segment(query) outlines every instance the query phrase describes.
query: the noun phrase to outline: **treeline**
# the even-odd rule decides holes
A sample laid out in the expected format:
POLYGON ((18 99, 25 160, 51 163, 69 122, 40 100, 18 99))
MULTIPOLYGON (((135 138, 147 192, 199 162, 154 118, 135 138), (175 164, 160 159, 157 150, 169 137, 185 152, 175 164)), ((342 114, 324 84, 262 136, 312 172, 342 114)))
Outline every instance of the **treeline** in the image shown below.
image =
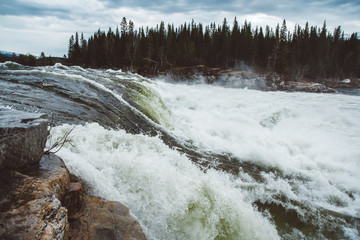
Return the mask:
POLYGON ((53 65, 58 62, 63 64, 67 63, 67 62, 66 58, 52 57, 50 56, 46 57, 43 51, 40 56, 41 57, 35 57, 34 55, 28 54, 27 55, 23 54, 15 55, 17 54, 13 53, 12 56, 8 56, 1 54, 0 55, 0 62, 10 61, 29 66, 40 66, 53 65))
POLYGON ((126 68, 145 73, 153 73, 175 67, 181 67, 203 65, 210 67, 231 68, 241 61, 262 71, 273 71, 299 79, 306 78, 334 78, 360 76, 360 41, 356 33, 352 34, 350 38, 345 38, 340 26, 333 31, 328 31, 325 22, 321 28, 314 26, 309 27, 308 23, 303 27, 296 25, 294 31, 288 31, 285 19, 280 27, 279 23, 274 30, 268 26, 253 28, 247 20, 241 27, 235 18, 231 28, 225 18, 221 25, 212 24, 205 26, 196 22, 185 23, 176 29, 173 24, 166 25, 162 22, 154 28, 144 27, 135 30, 133 21, 129 21, 124 17, 114 32, 110 27, 107 32, 99 30, 92 35, 89 39, 85 40, 83 34, 79 37, 78 32, 69 39, 68 59, 70 64, 83 65, 90 67, 103 67, 126 68))

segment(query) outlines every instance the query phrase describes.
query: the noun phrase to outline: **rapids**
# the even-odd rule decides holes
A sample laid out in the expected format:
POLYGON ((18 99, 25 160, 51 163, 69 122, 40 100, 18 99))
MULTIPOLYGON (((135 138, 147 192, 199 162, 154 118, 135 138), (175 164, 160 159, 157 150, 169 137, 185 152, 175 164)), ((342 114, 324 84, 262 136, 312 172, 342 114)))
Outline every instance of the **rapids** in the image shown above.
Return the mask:
POLYGON ((0 107, 9 107, 29 111, 47 113, 54 125, 48 140, 48 146, 76 126, 70 135, 71 144, 66 144, 57 154, 62 157, 71 172, 81 178, 92 193, 107 199, 123 202, 142 225, 148 239, 360 239, 360 94, 325 94, 269 92, 202 84, 188 84, 170 83, 167 78, 147 79, 138 75, 121 71, 86 69, 79 67, 67 67, 59 64, 49 67, 26 67, 15 63, 7 62, 0 65, 0 107))

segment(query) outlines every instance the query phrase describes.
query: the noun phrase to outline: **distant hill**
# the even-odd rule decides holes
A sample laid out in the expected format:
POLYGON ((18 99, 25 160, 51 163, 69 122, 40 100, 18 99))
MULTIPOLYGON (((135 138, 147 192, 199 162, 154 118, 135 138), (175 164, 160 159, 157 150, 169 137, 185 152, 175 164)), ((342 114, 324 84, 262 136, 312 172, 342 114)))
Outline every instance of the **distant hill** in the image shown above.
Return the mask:
MULTIPOLYGON (((13 52, 6 51, 2 50, 0 50, 0 54, 8 57, 12 57, 13 52)), ((19 54, 15 53, 17 57, 19 54)))
POLYGON ((2 50, 0 50, 0 62, 12 61, 15 62, 19 63, 23 65, 35 66, 54 65, 52 64, 59 63, 65 64, 67 63, 67 59, 66 58, 58 57, 54 57, 48 56, 50 57, 44 57, 34 56, 30 54, 19 54, 15 53, 15 57, 13 56, 13 52, 6 51, 2 50))
POLYGON ((0 62, 1 62, 11 61, 12 57, 11 59, 11 54, 10 56, 6 55, 1 52, 0 53, 0 62))

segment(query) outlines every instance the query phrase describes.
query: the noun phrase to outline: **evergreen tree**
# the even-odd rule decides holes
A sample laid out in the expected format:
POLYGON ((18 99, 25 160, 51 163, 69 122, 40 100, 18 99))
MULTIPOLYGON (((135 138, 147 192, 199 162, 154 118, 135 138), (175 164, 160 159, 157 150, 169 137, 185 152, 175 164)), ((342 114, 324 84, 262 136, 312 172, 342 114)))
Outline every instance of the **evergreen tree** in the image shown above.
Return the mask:
POLYGON ((72 62, 74 50, 74 36, 72 35, 69 40, 68 53, 68 58, 70 62, 72 62))
MULTIPOLYGON (((110 27, 106 33, 99 29, 86 41, 82 33, 80 39, 77 32, 69 38, 68 59, 70 64, 82 64, 93 67, 114 67, 129 68, 134 70, 139 69, 152 73, 174 67, 193 66, 203 64, 212 67, 226 68, 235 66, 237 62, 242 61, 249 65, 287 75, 294 79, 335 77, 356 76, 360 70, 360 51, 358 35, 354 34, 348 39, 344 39, 344 33, 339 26, 333 33, 327 31, 325 20, 321 29, 306 23, 304 28, 296 24, 293 32, 288 31, 285 18, 281 26, 277 24, 274 32, 268 25, 265 30, 261 27, 252 28, 251 24, 245 20, 244 24, 240 27, 235 16, 231 30, 225 17, 221 25, 213 23, 204 27, 201 23, 197 24, 193 19, 191 23, 185 23, 176 28, 171 23, 166 26, 163 21, 154 28, 140 28, 136 30, 132 21, 123 17, 119 27, 118 25, 114 33, 110 27)), ((19 56, 19 61, 33 64, 30 56, 19 56)))

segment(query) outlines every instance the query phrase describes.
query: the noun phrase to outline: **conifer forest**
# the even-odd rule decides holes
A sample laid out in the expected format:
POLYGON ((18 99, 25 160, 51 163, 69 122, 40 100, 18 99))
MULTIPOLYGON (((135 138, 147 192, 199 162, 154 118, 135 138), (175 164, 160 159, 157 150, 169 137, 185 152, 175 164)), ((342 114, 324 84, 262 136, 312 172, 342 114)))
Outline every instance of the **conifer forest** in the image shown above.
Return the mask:
POLYGON ((87 40, 77 32, 69 39, 68 56, 69 64, 95 68, 106 67, 128 69, 142 73, 157 73, 169 69, 179 67, 188 67, 202 65, 224 69, 236 67, 240 62, 252 67, 259 71, 274 71, 281 74, 297 78, 339 78, 360 76, 360 40, 355 32, 349 37, 345 37, 340 25, 332 31, 327 29, 325 20, 322 27, 310 26, 307 22, 305 26, 296 25, 291 32, 287 27, 285 19, 273 29, 269 26, 253 28, 250 22, 245 21, 241 26, 236 19, 230 25, 225 17, 222 24, 212 23, 206 26, 200 23, 185 23, 178 27, 171 24, 165 25, 164 21, 152 28, 142 27, 136 30, 134 23, 124 17, 118 27, 114 31, 110 28, 106 31, 98 30, 87 40))

